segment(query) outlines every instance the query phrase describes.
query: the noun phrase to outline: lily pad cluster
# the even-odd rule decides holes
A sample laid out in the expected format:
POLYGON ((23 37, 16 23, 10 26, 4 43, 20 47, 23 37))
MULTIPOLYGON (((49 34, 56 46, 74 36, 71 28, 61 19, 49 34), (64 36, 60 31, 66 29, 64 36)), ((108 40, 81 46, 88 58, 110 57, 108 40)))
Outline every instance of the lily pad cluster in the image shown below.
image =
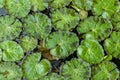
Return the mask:
POLYGON ((120 78, 120 0, 0 0, 0 80, 119 80, 120 78))

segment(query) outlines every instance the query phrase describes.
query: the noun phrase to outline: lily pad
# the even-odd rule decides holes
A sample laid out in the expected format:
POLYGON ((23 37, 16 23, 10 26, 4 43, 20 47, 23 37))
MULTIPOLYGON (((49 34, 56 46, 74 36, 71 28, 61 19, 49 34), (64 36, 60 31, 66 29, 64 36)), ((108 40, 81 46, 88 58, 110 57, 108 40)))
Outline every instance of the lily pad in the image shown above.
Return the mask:
POLYGON ((104 17, 105 18, 111 18, 115 12, 116 13, 119 9, 119 0, 94 0, 93 7, 92 12, 93 10, 94 15, 100 16, 100 15, 104 17))
POLYGON ((65 80, 89 80, 91 76, 91 71, 90 64, 86 62, 81 59, 73 59, 69 61, 68 61, 64 64, 62 65, 61 72, 61 76, 62 74, 65 78, 65 80))
POLYGON ((114 32, 116 31, 112 32, 112 35, 111 33, 110 38, 107 38, 104 42, 104 47, 107 53, 108 54, 109 54, 116 58, 120 58, 120 32, 114 32))
POLYGON ((58 31, 60 32, 55 32, 49 35, 46 40, 46 44, 45 45, 47 49, 50 49, 50 54, 58 58, 63 58, 68 56, 74 52, 78 46, 79 42, 78 38, 77 38, 76 34, 72 33, 73 32, 63 31, 58 31))
POLYGON ((109 36, 112 31, 112 24, 110 23, 111 22, 100 17, 92 17, 92 16, 80 22, 80 24, 79 24, 77 29, 80 34, 84 34, 83 35, 82 37, 86 39, 95 39, 99 41, 103 40, 109 36))
POLYGON ((21 80, 22 76, 22 72, 21 68, 14 63, 10 62, 1 62, 0 65, 0 79, 3 80, 21 80))
POLYGON ((69 5, 72 0, 53 0, 50 2, 50 6, 55 9, 64 7, 68 5, 69 5))
POLYGON ((29 13, 31 7, 30 4, 30 0, 6 0, 5 4, 6 2, 6 9, 8 10, 9 14, 11 14, 19 18, 24 17, 29 13))
POLYGON ((92 71, 92 80, 117 80, 119 76, 119 70, 118 70, 116 65, 114 63, 110 62, 106 61, 108 62, 103 62, 100 64, 97 65, 99 66, 93 66, 92 71))
POLYGON ((104 56, 104 52, 102 47, 99 43, 98 41, 89 39, 84 40, 82 41, 80 46, 79 46, 77 50, 78 56, 79 57, 86 61, 87 62, 94 64, 99 63, 103 60, 104 56))
POLYGON ((11 40, 14 39, 19 36, 19 35, 21 31, 21 26, 22 26, 21 22, 17 19, 15 17, 6 15, 7 16, 1 16, 0 19, 0 42, 7 40, 11 40))
POLYGON ((25 36, 20 40, 20 44, 24 51, 25 52, 31 51, 32 50, 37 47, 37 39, 33 38, 34 37, 25 36))
POLYGON ((37 80, 42 77, 46 75, 50 70, 51 66, 49 61, 46 59, 39 60, 41 59, 41 53, 32 53, 34 54, 29 55, 24 62, 22 68, 23 68, 23 72, 26 79, 29 80, 37 80))
POLYGON ((52 24, 54 25, 57 30, 70 30, 71 28, 75 28, 79 21, 79 16, 73 9, 61 8, 59 9, 58 9, 52 12, 54 13, 51 14, 52 20, 52 24))
POLYGON ((1 0, 0 3, 0 8, 2 8, 4 6, 5 2, 5 0, 1 0))
POLYGON ((51 31, 51 20, 44 14, 40 13, 36 13, 32 15, 28 15, 26 19, 25 17, 24 24, 24 28, 27 35, 32 36, 38 39, 39 39, 43 38, 42 39, 46 38, 51 31))
POLYGON ((2 51, 2 57, 4 61, 17 61, 21 59, 24 55, 23 50, 20 45, 13 41, 5 41, 1 43, 0 44, 0 48, 2 51))

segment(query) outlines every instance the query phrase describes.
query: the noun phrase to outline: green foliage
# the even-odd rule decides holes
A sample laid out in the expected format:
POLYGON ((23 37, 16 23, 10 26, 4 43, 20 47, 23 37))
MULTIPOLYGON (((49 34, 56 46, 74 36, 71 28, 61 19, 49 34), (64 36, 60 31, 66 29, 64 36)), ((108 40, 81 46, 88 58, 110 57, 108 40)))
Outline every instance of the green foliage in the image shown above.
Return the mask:
POLYGON ((27 35, 32 36, 38 39, 39 39, 43 38, 42 39, 46 38, 51 31, 51 20, 44 14, 40 13, 36 13, 32 15, 28 15, 26 19, 25 17, 24 24, 24 28, 27 35))
POLYGON ((90 17, 86 19, 85 20, 80 22, 80 24, 79 24, 77 29, 80 34, 83 34, 83 38, 88 39, 95 39, 99 41, 103 40, 109 36, 112 31, 112 26, 110 22, 100 17, 90 17))
POLYGON ((92 12, 93 10, 94 15, 100 16, 101 15, 105 18, 112 18, 112 15, 118 11, 119 7, 119 0, 94 0, 93 7, 92 12))
POLYGON ((79 40, 78 39, 76 35, 77 34, 71 33, 73 32, 63 31, 58 31, 60 32, 55 32, 49 35, 46 40, 46 44, 45 45, 47 49, 50 49, 50 54, 51 54, 56 57, 59 58, 63 58, 68 56, 73 53, 76 49, 78 45, 79 40))
POLYGON ((61 71, 62 69, 61 74, 62 75, 65 77, 65 80, 89 80, 91 73, 91 71, 90 64, 86 62, 81 59, 72 59, 72 60, 67 62, 63 65, 62 66, 61 71))
POLYGON ((5 0, 0 0, 0 8, 2 8, 4 6, 5 0))
POLYGON ((29 12, 31 7, 30 4, 30 0, 6 0, 5 4, 6 2, 6 9, 8 10, 9 14, 11 14, 17 17, 22 18, 20 17, 25 17, 29 12))
MULTIPOLYGON (((52 16, 52 22, 56 29, 59 30, 70 30, 71 28, 75 28, 79 21, 79 16, 78 15, 74 10, 65 8, 61 8, 59 9, 58 9, 54 11, 53 12, 51 16, 52 16)), ((60 1, 61 1, 62 0, 60 0, 60 1)))
POLYGON ((21 68, 14 63, 10 62, 1 62, 0 65, 0 80, 21 80, 22 76, 22 72, 21 68))
POLYGON ((29 55, 24 62, 22 67, 23 69, 23 73, 26 79, 29 80, 37 80, 42 77, 46 75, 50 70, 51 66, 49 61, 46 59, 39 60, 41 59, 41 53, 34 53, 30 55, 29 55))
POLYGON ((119 75, 119 70, 118 70, 116 65, 114 63, 110 62, 106 61, 108 62, 101 62, 103 63, 96 65, 98 66, 93 66, 92 71, 92 80, 117 80, 119 75))
POLYGON ((118 58, 120 57, 120 32, 115 32, 115 31, 111 33, 110 38, 107 38, 104 42, 104 47, 107 53, 107 54, 111 54, 113 57, 118 58))
POLYGON ((0 43, 2 41, 16 39, 14 38, 18 37, 21 31, 21 27, 22 25, 19 20, 14 17, 15 16, 9 16, 7 15, 3 17, 1 15, 0 20, 0 43))
POLYGON ((21 41, 20 44, 24 51, 25 52, 27 52, 33 50, 35 47, 36 49, 37 43, 37 39, 33 38, 34 37, 25 36, 19 41, 21 41))
POLYGON ((99 63, 103 60, 104 56, 104 52, 102 46, 97 42, 99 41, 88 39, 82 41, 80 46, 79 46, 77 50, 78 56, 87 62, 94 64, 99 63))

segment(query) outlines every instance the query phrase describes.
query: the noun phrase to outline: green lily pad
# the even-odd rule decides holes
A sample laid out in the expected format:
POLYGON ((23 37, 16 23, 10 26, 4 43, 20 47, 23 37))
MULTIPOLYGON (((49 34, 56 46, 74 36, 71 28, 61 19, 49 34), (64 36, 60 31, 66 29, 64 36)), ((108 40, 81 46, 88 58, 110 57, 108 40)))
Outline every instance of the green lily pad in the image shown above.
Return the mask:
POLYGON ((33 12, 34 11, 38 11, 38 10, 42 11, 46 9, 44 8, 48 8, 48 2, 50 1, 42 0, 30 0, 33 12))
POLYGON ((90 17, 86 19, 85 20, 80 22, 80 24, 79 24, 77 29, 80 34, 84 34, 83 35, 82 37, 86 39, 97 39, 99 41, 103 40, 109 36, 112 31, 112 26, 110 22, 100 17, 90 17))
POLYGON ((8 10, 9 14, 11 14, 19 18, 24 17, 29 13, 31 7, 30 4, 30 0, 6 0, 5 4, 6 2, 6 9, 8 10))
POLYGON ((53 12, 51 16, 52 18, 52 23, 55 27, 57 30, 70 30, 71 28, 75 28, 79 21, 79 16, 74 10, 65 8, 62 8, 58 9, 54 11, 53 12))
POLYGON ((113 14, 117 12, 119 8, 119 0, 95 0, 93 4, 93 9, 92 10, 94 14, 95 15, 100 16, 101 15, 105 18, 111 18, 113 14))
POLYGON ((18 19, 14 19, 16 18, 12 16, 7 16, 9 15, 5 16, 1 16, 0 19, 0 43, 2 41, 16 39, 14 38, 18 37, 21 31, 21 27, 22 25, 18 19))
POLYGON ((79 46, 77 50, 78 56, 79 57, 86 61, 87 62, 94 64, 99 63, 103 60, 104 56, 104 52, 102 46, 97 42, 99 41, 88 39, 82 41, 80 46, 79 46))
POLYGON ((30 55, 29 55, 24 62, 22 67, 23 69, 23 73, 26 79, 29 80, 37 80, 42 77, 46 75, 50 70, 51 66, 49 61, 46 59, 39 60, 41 59, 41 53, 34 53, 30 55))
POLYGON ((111 33, 110 38, 107 38, 104 42, 104 47, 108 55, 109 54, 113 56, 113 57, 118 58, 120 57, 120 32, 115 32, 115 31, 111 33))
POLYGON ((32 50, 37 47, 37 39, 33 38, 34 37, 25 36, 20 40, 20 44, 24 51, 25 52, 31 51, 32 50))
POLYGON ((0 8, 2 8, 4 6, 5 2, 4 1, 6 0, 1 0, 0 3, 0 8))
POLYGON ((62 74, 65 78, 65 80, 89 80, 91 76, 91 71, 90 64, 86 62, 81 59, 72 59, 71 61, 67 61, 66 63, 62 65, 61 72, 61 76, 62 74))
POLYGON ((14 63, 10 62, 1 62, 0 65, 0 80, 21 80, 22 76, 22 72, 21 68, 14 63))
POLYGON ((1 43, 0 44, 0 48, 2 51, 2 57, 4 61, 17 61, 21 59, 24 55, 23 50, 20 45, 13 41, 5 41, 1 43))
POLYGON ((69 5, 72 0, 52 0, 50 3, 50 7, 51 7, 55 9, 64 7, 68 5, 69 5))
POLYGON ((50 74, 40 79, 41 80, 65 80, 63 76, 62 78, 62 76, 57 74, 58 73, 50 73, 50 74))
POLYGON ((51 34, 47 37, 45 47, 48 49, 50 49, 50 54, 58 58, 63 58, 68 56, 73 53, 76 49, 79 43, 79 41, 76 35, 77 34, 71 33, 73 32, 63 31, 58 31, 60 32, 55 32, 51 34))
POLYGON ((28 17, 26 18, 25 18, 24 22, 24 26, 26 34, 30 36, 32 36, 38 39, 39 39, 43 38, 42 39, 46 38, 51 31, 51 20, 45 15, 41 13, 37 13, 35 14, 26 16, 28 17))
POLYGON ((92 80, 117 80, 119 76, 119 70, 118 70, 116 65, 114 63, 110 62, 103 62, 100 64, 97 65, 99 66, 93 66, 92 71, 92 80))

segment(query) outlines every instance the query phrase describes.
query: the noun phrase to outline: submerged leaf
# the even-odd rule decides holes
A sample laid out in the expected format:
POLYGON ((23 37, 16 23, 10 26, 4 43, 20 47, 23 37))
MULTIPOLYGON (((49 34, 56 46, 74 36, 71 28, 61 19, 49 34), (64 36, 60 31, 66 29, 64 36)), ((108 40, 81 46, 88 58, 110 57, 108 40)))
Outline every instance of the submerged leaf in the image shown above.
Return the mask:
POLYGON ((61 72, 61 76, 62 74, 65 78, 65 80, 89 80, 91 73, 91 71, 90 64, 86 62, 81 59, 72 59, 71 61, 67 61, 66 63, 62 65, 61 72))
POLYGON ((46 75, 50 70, 51 66, 49 61, 46 59, 39 60, 41 59, 41 53, 32 53, 34 54, 29 55, 24 62, 22 68, 23 68, 23 72, 26 79, 29 80, 37 80, 42 77, 46 75))
POLYGON ((83 40, 81 43, 81 44, 78 48, 77 50, 78 56, 87 62, 94 64, 99 63, 103 60, 104 56, 104 52, 102 46, 97 42, 99 41, 94 40, 86 39, 88 40, 83 40))
POLYGON ((26 19, 25 17, 24 24, 24 26, 26 34, 34 37, 38 39, 39 39, 43 38, 42 39, 46 38, 51 31, 51 20, 44 14, 40 13, 36 13, 32 15, 28 15, 26 19))
POLYGON ((45 45, 47 49, 50 49, 50 54, 51 54, 56 57, 59 58, 63 58, 68 56, 73 53, 76 49, 79 43, 79 41, 76 35, 77 34, 75 34, 71 32, 65 31, 58 31, 60 32, 55 32, 49 35, 46 40, 46 44, 45 45))
POLYGON ((14 18, 16 17, 10 16, 6 15, 8 16, 3 16, 5 17, 1 16, 0 19, 0 43, 2 41, 16 39, 14 38, 18 37, 21 31, 21 26, 22 26, 21 22, 17 19, 14 18))
POLYGON ((2 51, 2 57, 4 61, 17 61, 21 59, 24 55, 23 50, 20 45, 13 41, 5 41, 1 43, 0 44, 0 48, 2 51))
POLYGON ((21 80, 22 76, 22 72, 21 68, 14 63, 10 62, 1 62, 0 65, 0 80, 21 80))

